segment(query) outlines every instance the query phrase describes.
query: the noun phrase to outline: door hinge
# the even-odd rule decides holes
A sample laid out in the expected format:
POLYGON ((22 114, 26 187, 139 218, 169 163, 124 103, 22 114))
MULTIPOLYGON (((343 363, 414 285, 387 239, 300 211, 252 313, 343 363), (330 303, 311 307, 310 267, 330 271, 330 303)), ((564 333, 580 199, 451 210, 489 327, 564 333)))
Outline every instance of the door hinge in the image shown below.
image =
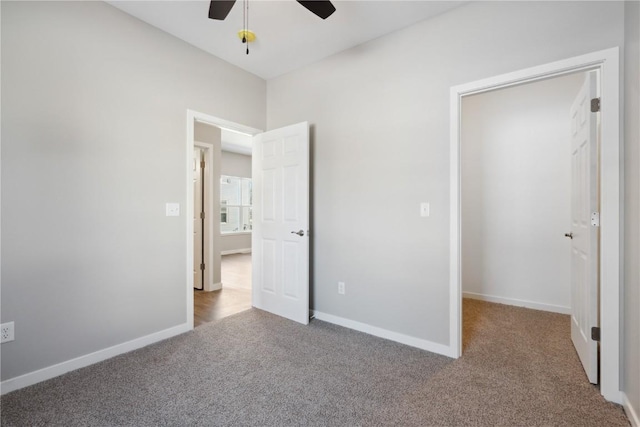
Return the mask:
POLYGON ((201 212, 200 215, 200 219, 205 219, 205 212, 201 212))
POLYGON ((200 164, 201 169, 204 169, 205 167, 205 161, 201 161, 200 164))
POLYGON ((206 264, 202 263, 200 265, 200 270, 204 270, 203 271, 205 270, 205 265, 206 264))
POLYGON ((591 112, 599 112, 601 107, 601 105, 600 98, 594 98, 592 99, 591 100, 591 112))
POLYGON ((600 341, 600 328, 598 327, 592 327, 591 330, 591 339, 595 341, 600 341))
POLYGON ((595 227, 599 227, 600 225, 600 216, 599 212, 592 212, 591 215, 591 225, 595 227))

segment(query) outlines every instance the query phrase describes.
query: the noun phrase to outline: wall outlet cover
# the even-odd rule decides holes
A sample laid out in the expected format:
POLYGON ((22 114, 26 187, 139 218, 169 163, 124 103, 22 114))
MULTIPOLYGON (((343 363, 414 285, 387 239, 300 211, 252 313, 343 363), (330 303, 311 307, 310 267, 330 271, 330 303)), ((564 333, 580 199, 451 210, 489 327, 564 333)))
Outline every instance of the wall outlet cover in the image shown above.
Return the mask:
POLYGON ((14 341, 15 338, 14 333, 14 321, 10 322, 4 323, 0 325, 0 343, 11 342, 9 341, 14 341))
POLYGON ((345 283, 343 282, 338 282, 338 293, 342 295, 346 294, 345 293, 345 283))

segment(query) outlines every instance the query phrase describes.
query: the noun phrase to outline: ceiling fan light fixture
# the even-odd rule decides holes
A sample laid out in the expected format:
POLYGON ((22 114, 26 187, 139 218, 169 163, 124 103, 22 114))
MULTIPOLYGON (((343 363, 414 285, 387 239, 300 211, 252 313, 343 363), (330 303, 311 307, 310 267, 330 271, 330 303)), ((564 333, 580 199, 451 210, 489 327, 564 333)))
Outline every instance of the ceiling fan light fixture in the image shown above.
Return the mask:
POLYGON ((238 35, 239 39, 241 39, 243 43, 249 43, 255 41, 256 37, 255 33, 249 30, 245 29, 238 31, 237 35, 238 35))

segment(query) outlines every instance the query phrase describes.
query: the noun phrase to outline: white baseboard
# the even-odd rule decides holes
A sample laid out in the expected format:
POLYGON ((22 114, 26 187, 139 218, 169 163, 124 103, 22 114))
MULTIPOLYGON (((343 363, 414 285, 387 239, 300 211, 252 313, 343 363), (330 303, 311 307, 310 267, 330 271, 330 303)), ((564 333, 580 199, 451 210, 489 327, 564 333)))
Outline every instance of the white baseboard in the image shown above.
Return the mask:
POLYGON ((488 295, 469 292, 463 292, 463 298, 467 298, 490 302, 522 307, 539 310, 564 314, 571 314, 571 307, 560 306, 551 304, 540 303, 524 300, 500 297, 488 295))
POLYGON ((630 422, 632 427, 640 427, 640 418, 638 415, 637 409, 640 409, 640 408, 634 408, 625 393, 621 391, 622 399, 622 403, 625 412, 630 422))
POLYGON ((216 291, 222 289, 222 282, 217 282, 219 283, 205 285, 204 290, 206 292, 216 291))
POLYGON ((431 352, 454 358, 456 357, 450 346, 437 343, 413 337, 363 323, 324 313, 315 310, 313 313, 316 319, 348 328, 371 335, 431 352))
POLYGON ((251 248, 245 248, 243 249, 237 249, 231 250, 221 251, 221 256, 235 254, 247 254, 252 252, 251 248))
POLYGON ((180 325, 101 350, 25 374, 0 382, 0 394, 4 394, 38 383, 99 362, 123 354, 189 331, 190 329, 187 323, 180 325))

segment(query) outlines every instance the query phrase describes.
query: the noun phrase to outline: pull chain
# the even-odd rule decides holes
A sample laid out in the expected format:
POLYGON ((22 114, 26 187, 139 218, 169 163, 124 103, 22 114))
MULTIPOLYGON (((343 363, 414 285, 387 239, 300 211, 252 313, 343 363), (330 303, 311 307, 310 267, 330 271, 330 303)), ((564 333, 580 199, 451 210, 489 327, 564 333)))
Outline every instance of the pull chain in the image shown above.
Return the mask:
MULTIPOLYGON (((245 0, 246 4, 246 22, 245 29, 248 33, 249 29, 249 0, 245 0)), ((250 54, 249 53, 249 43, 247 39, 246 44, 246 55, 250 54)), ((244 39, 246 40, 246 32, 245 35, 244 39)))
POLYGON ((242 43, 246 44, 246 54, 249 55, 249 43, 256 37, 248 30, 249 24, 249 0, 243 0, 243 28, 238 35, 242 35, 241 39, 242 43))
POLYGON ((246 23, 247 22, 246 15, 246 9, 247 11, 246 4, 246 0, 243 0, 243 34, 242 43, 246 43, 247 42, 246 35, 247 26, 246 23))

